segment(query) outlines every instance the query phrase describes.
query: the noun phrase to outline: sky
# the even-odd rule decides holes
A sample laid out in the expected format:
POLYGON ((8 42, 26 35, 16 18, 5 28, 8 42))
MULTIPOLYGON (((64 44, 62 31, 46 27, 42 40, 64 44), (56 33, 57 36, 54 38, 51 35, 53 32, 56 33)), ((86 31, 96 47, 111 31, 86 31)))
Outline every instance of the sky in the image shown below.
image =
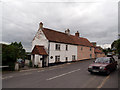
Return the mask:
POLYGON ((82 37, 86 38, 91 42, 97 42, 97 45, 106 48, 110 47, 111 43, 118 38, 118 0, 48 0, 21 0, 1 0, 0 3, 0 14, 1 18, 0 19, 0 29, 1 27, 0 36, 2 38, 0 41, 4 43, 18 42, 22 42, 22 43, 24 47, 27 51, 31 51, 31 47, 32 45, 31 43, 39 27, 39 22, 43 22, 43 27, 63 32, 68 28, 70 29, 70 32, 73 36, 78 30, 81 38, 82 37))

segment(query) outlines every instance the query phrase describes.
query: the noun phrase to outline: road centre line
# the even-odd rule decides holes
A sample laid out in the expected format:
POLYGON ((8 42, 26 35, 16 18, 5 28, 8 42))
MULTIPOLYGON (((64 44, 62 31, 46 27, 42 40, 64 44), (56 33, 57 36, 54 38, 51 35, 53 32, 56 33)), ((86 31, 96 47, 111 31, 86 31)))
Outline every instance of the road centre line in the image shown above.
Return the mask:
POLYGON ((56 78, 61 77, 68 74, 75 72, 80 70, 81 69, 76 69, 78 70, 74 70, 60 75, 56 76, 55 76, 51 78, 45 79, 47 80, 51 80, 56 78))
POLYGON ((111 75, 107 76, 97 88, 102 88, 102 87, 110 76, 111 75))

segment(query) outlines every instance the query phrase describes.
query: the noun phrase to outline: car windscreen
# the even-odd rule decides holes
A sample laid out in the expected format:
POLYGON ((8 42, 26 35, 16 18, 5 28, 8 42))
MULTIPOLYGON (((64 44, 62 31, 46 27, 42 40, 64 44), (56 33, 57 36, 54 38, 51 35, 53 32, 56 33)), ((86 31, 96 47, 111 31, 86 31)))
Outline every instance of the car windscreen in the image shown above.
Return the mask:
POLYGON ((97 58, 95 61, 95 63, 110 63, 110 58, 97 58))

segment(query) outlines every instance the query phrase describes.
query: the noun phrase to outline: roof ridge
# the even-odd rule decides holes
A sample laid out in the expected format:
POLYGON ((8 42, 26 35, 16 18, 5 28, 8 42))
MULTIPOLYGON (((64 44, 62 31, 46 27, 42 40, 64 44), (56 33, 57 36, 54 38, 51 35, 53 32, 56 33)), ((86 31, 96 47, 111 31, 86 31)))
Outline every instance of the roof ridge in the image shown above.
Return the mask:
POLYGON ((52 31, 64 34, 69 35, 67 34, 66 33, 55 30, 47 28, 43 28, 43 29, 47 29, 52 31))
MULTIPOLYGON (((43 28, 43 29, 47 29, 55 32, 61 33, 67 35, 69 35, 64 32, 62 32, 55 30, 47 28, 43 28)), ((74 36, 75 37, 77 36, 71 34, 68 36, 74 36)), ((76 38, 79 38, 88 39, 83 37, 78 37, 76 38)))
POLYGON ((72 44, 83 45, 88 46, 92 46, 91 42, 86 38, 80 37, 78 37, 74 35, 69 34, 69 35, 63 32, 58 31, 51 29, 47 28, 43 28, 42 30, 44 33, 48 40, 58 42, 68 43, 72 44))

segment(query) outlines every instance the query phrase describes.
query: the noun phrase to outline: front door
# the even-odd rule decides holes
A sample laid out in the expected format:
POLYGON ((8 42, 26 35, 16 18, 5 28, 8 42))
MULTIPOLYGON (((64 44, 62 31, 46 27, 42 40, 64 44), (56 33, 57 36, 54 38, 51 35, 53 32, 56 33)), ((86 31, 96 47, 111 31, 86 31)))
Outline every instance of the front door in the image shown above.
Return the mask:
POLYGON ((42 62, 42 67, 45 67, 46 65, 46 57, 47 56, 43 55, 42 62))

